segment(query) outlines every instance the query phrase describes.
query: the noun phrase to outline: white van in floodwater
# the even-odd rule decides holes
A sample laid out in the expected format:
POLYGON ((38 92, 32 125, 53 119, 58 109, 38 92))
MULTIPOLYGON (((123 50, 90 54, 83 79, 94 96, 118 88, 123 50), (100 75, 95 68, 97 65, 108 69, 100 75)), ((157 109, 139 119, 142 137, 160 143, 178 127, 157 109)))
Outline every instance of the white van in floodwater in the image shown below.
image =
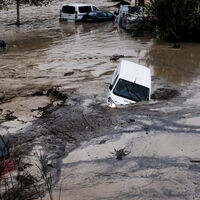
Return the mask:
POLYGON ((107 102, 110 104, 115 105, 124 105, 134 103, 141 101, 148 101, 150 100, 151 88, 151 74, 150 69, 146 67, 129 61, 123 60, 122 60, 117 67, 112 78, 111 85, 110 83, 108 98, 107 102))
POLYGON ((98 11, 98 7, 97 9, 94 5, 90 4, 84 4, 72 3, 70 4, 66 4, 62 5, 60 12, 60 21, 64 20, 71 21, 80 21, 82 20, 84 15, 85 15, 89 12, 94 11, 98 11))

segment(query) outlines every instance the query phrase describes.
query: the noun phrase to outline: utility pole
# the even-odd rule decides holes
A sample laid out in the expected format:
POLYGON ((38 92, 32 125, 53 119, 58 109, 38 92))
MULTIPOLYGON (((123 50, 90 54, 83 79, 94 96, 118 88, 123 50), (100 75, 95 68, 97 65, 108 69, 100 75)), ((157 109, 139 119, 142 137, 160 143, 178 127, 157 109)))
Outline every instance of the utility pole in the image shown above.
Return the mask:
POLYGON ((20 24, 20 13, 19 9, 20 5, 20 0, 16 0, 17 12, 17 16, 16 25, 19 26, 20 24))

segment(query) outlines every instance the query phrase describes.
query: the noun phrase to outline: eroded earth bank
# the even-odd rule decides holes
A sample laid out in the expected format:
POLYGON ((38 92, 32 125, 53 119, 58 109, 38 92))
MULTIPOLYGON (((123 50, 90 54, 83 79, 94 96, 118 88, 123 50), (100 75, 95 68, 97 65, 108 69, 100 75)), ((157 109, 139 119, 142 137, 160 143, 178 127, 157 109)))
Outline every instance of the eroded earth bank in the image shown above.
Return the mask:
MULTIPOLYGON (((200 199, 200 193, 200 146, 200 119, 199 114, 200 88, 199 84, 200 70, 200 44, 180 43, 181 49, 172 49, 173 44, 165 43, 147 36, 139 38, 134 38, 128 33, 121 29, 113 22, 96 24, 86 23, 59 23, 59 9, 63 2, 57 2, 45 7, 25 7, 21 9, 22 26, 17 27, 13 24, 15 20, 15 10, 2 11, 0 22, 0 38, 8 42, 8 48, 0 53, 0 132, 7 140, 13 151, 13 155, 19 158, 21 171, 29 171, 34 178, 40 181, 40 176, 37 165, 38 155, 44 154, 47 170, 52 174, 53 192, 54 199, 67 199, 73 200, 128 199, 200 199), (110 109, 106 103, 108 88, 113 71, 120 60, 114 61, 109 59, 115 54, 123 55, 123 58, 150 67, 152 74, 152 90, 155 100, 144 103, 110 109)), ((102 2, 90 1, 98 6, 110 10, 116 9, 111 2, 102 2)), ((48 192, 45 198, 49 199, 48 192)))

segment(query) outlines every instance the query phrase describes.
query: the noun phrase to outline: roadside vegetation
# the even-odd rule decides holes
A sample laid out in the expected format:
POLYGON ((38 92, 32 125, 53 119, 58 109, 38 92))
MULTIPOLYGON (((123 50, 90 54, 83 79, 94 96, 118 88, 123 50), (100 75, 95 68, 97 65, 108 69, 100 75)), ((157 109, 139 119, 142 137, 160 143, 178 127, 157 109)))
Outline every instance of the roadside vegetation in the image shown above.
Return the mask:
POLYGON ((149 4, 148 9, 149 18, 154 24, 158 33, 159 37, 165 40, 176 42, 185 41, 189 41, 200 42, 200 36, 199 38, 200 32, 200 0, 152 0, 151 4, 149 4))
MULTIPOLYGON (((29 163, 25 163, 21 157, 21 153, 19 149, 16 150, 11 152, 12 156, 15 160, 16 168, 14 171, 11 171, 4 175, 0 175, 0 200, 18 200, 16 199, 30 200, 37 199, 42 200, 46 192, 47 192, 47 196, 49 197, 49 200, 54 200, 54 198, 52 194, 54 181, 52 178, 51 174, 47 160, 47 154, 45 153, 35 153, 36 158, 38 163, 33 166, 37 171, 37 174, 33 173, 33 168, 31 168, 31 164, 29 163)), ((7 166, 0 164, 0 173, 9 166, 7 166)), ((61 191, 61 187, 60 190, 59 197, 61 192, 61 191)))

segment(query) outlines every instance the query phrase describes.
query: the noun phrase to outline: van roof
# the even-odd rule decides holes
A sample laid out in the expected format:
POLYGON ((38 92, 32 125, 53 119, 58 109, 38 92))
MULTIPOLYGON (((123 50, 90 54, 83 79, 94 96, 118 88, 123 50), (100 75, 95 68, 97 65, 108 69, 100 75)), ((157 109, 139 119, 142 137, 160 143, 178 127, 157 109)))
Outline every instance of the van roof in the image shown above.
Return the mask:
POLYGON ((74 3, 68 3, 61 5, 64 6, 68 6, 66 5, 75 7, 82 6, 94 6, 92 4, 88 4, 74 3))
POLYGON ((134 82, 140 85, 142 85, 148 88, 151 88, 151 74, 150 69, 142 65, 137 64, 126 60, 121 60, 121 61, 118 67, 119 74, 119 78, 132 82, 134 82))

